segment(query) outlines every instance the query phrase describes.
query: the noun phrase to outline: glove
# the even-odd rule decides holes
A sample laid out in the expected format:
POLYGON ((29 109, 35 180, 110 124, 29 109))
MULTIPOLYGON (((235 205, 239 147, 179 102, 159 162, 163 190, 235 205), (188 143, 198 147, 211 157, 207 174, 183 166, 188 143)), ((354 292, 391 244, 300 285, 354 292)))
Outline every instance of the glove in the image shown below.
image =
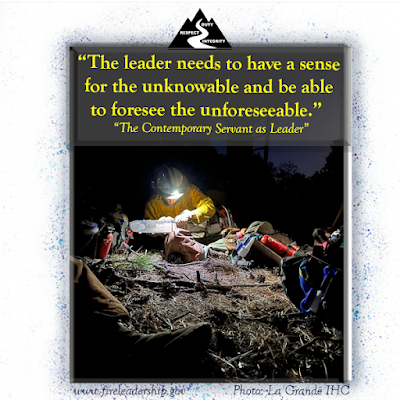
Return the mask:
POLYGON ((183 212, 176 217, 175 218, 175 222, 177 223, 182 222, 186 222, 192 217, 194 212, 193 211, 185 210, 183 212))
POLYGON ((159 221, 168 221, 172 222, 173 220, 173 218, 169 216, 168 217, 162 216, 164 217, 159 218, 159 221))

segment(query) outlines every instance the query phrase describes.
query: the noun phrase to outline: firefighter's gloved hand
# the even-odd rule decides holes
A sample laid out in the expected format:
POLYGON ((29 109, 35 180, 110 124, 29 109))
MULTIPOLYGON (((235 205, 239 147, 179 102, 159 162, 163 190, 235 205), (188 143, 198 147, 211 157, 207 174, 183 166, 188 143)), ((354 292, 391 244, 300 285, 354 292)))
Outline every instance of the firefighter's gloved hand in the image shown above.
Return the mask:
POLYGON ((176 224, 177 228, 186 229, 188 224, 188 222, 186 221, 182 221, 180 222, 176 222, 176 224))
POLYGON ((167 221, 172 222, 173 220, 173 218, 169 216, 168 217, 162 216, 164 217, 159 218, 159 221, 167 221))
POLYGON ((186 222, 192 217, 194 212, 193 211, 185 210, 183 212, 176 217, 175 218, 175 222, 178 223, 182 222, 186 222))

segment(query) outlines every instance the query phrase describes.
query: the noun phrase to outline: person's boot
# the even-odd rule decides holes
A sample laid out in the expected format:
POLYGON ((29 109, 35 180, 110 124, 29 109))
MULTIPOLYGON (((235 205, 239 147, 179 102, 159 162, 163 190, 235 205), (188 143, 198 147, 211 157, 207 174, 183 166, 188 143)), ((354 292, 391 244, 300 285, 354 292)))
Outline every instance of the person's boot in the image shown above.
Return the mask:
POLYGON ((132 381, 143 379, 175 380, 194 379, 204 376, 203 361, 205 357, 211 337, 211 326, 207 323, 202 323, 173 331, 162 332, 151 334, 144 334, 131 331, 115 319, 105 318, 109 321, 103 321, 102 339, 103 343, 101 347, 102 355, 102 362, 113 366, 105 377, 113 380, 117 378, 132 381))
POLYGON ((202 323, 175 331, 150 334, 136 333, 122 325, 119 321, 123 319, 129 319, 129 314, 125 307, 105 288, 89 268, 80 260, 71 258, 75 268, 75 274, 73 296, 73 317, 71 322, 73 350, 72 368, 71 377, 74 382, 93 381, 97 379, 110 379, 114 381, 121 379, 135 380, 137 378, 178 378, 191 377, 195 378, 202 358, 206 353, 211 336, 211 326, 206 323, 202 323))
POLYGON ((75 333, 77 338, 75 342, 74 381, 79 382, 100 380, 105 381, 136 381, 141 379, 178 380, 203 377, 205 373, 204 362, 212 333, 211 326, 207 323, 201 323, 174 331, 169 331, 150 334, 137 333, 127 328, 115 318, 99 314, 97 318, 91 318, 84 330, 79 329, 75 333))
POLYGON ((131 331, 121 324, 118 324, 118 329, 115 335, 124 341, 126 346, 133 352, 158 351, 173 353, 181 352, 186 354, 186 352, 197 353, 202 353, 207 349, 211 336, 211 326, 207 323, 201 323, 185 328, 174 331, 161 332, 153 334, 141 334, 131 331))

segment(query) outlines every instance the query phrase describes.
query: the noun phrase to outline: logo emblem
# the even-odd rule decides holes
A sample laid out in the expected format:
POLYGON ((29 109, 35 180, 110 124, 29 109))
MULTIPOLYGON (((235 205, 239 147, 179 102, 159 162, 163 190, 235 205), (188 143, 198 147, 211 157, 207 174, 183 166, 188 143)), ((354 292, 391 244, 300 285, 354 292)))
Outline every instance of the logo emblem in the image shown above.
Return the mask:
POLYGON ((187 19, 169 47, 170 49, 174 48, 185 49, 231 49, 231 47, 212 18, 208 21, 201 10, 201 8, 191 22, 189 19, 187 19))

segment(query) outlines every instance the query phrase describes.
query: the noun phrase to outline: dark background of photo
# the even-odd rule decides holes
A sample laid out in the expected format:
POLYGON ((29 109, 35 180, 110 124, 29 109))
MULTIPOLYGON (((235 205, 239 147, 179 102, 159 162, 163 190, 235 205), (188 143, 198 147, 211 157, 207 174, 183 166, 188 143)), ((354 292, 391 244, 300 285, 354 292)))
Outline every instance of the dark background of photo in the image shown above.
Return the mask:
MULTIPOLYGON (((343 164, 344 148, 340 146, 324 147, 272 147, 268 148, 238 147, 215 147, 209 146, 191 147, 97 146, 77 146, 74 150, 73 196, 75 228, 80 230, 80 220, 94 218, 106 210, 113 210, 117 204, 121 204, 130 221, 143 218, 145 203, 152 193, 151 184, 156 168, 164 164, 177 168, 187 176, 188 180, 206 194, 211 190, 223 192, 226 200, 224 205, 231 210, 234 220, 240 228, 247 227, 255 220, 270 221, 275 229, 287 234, 300 245, 312 242, 311 233, 315 227, 329 227, 333 223, 343 201, 344 171, 343 164), (269 154, 273 155, 274 162, 269 161, 269 154)), ((338 228, 343 222, 342 216, 336 225, 338 228)))

